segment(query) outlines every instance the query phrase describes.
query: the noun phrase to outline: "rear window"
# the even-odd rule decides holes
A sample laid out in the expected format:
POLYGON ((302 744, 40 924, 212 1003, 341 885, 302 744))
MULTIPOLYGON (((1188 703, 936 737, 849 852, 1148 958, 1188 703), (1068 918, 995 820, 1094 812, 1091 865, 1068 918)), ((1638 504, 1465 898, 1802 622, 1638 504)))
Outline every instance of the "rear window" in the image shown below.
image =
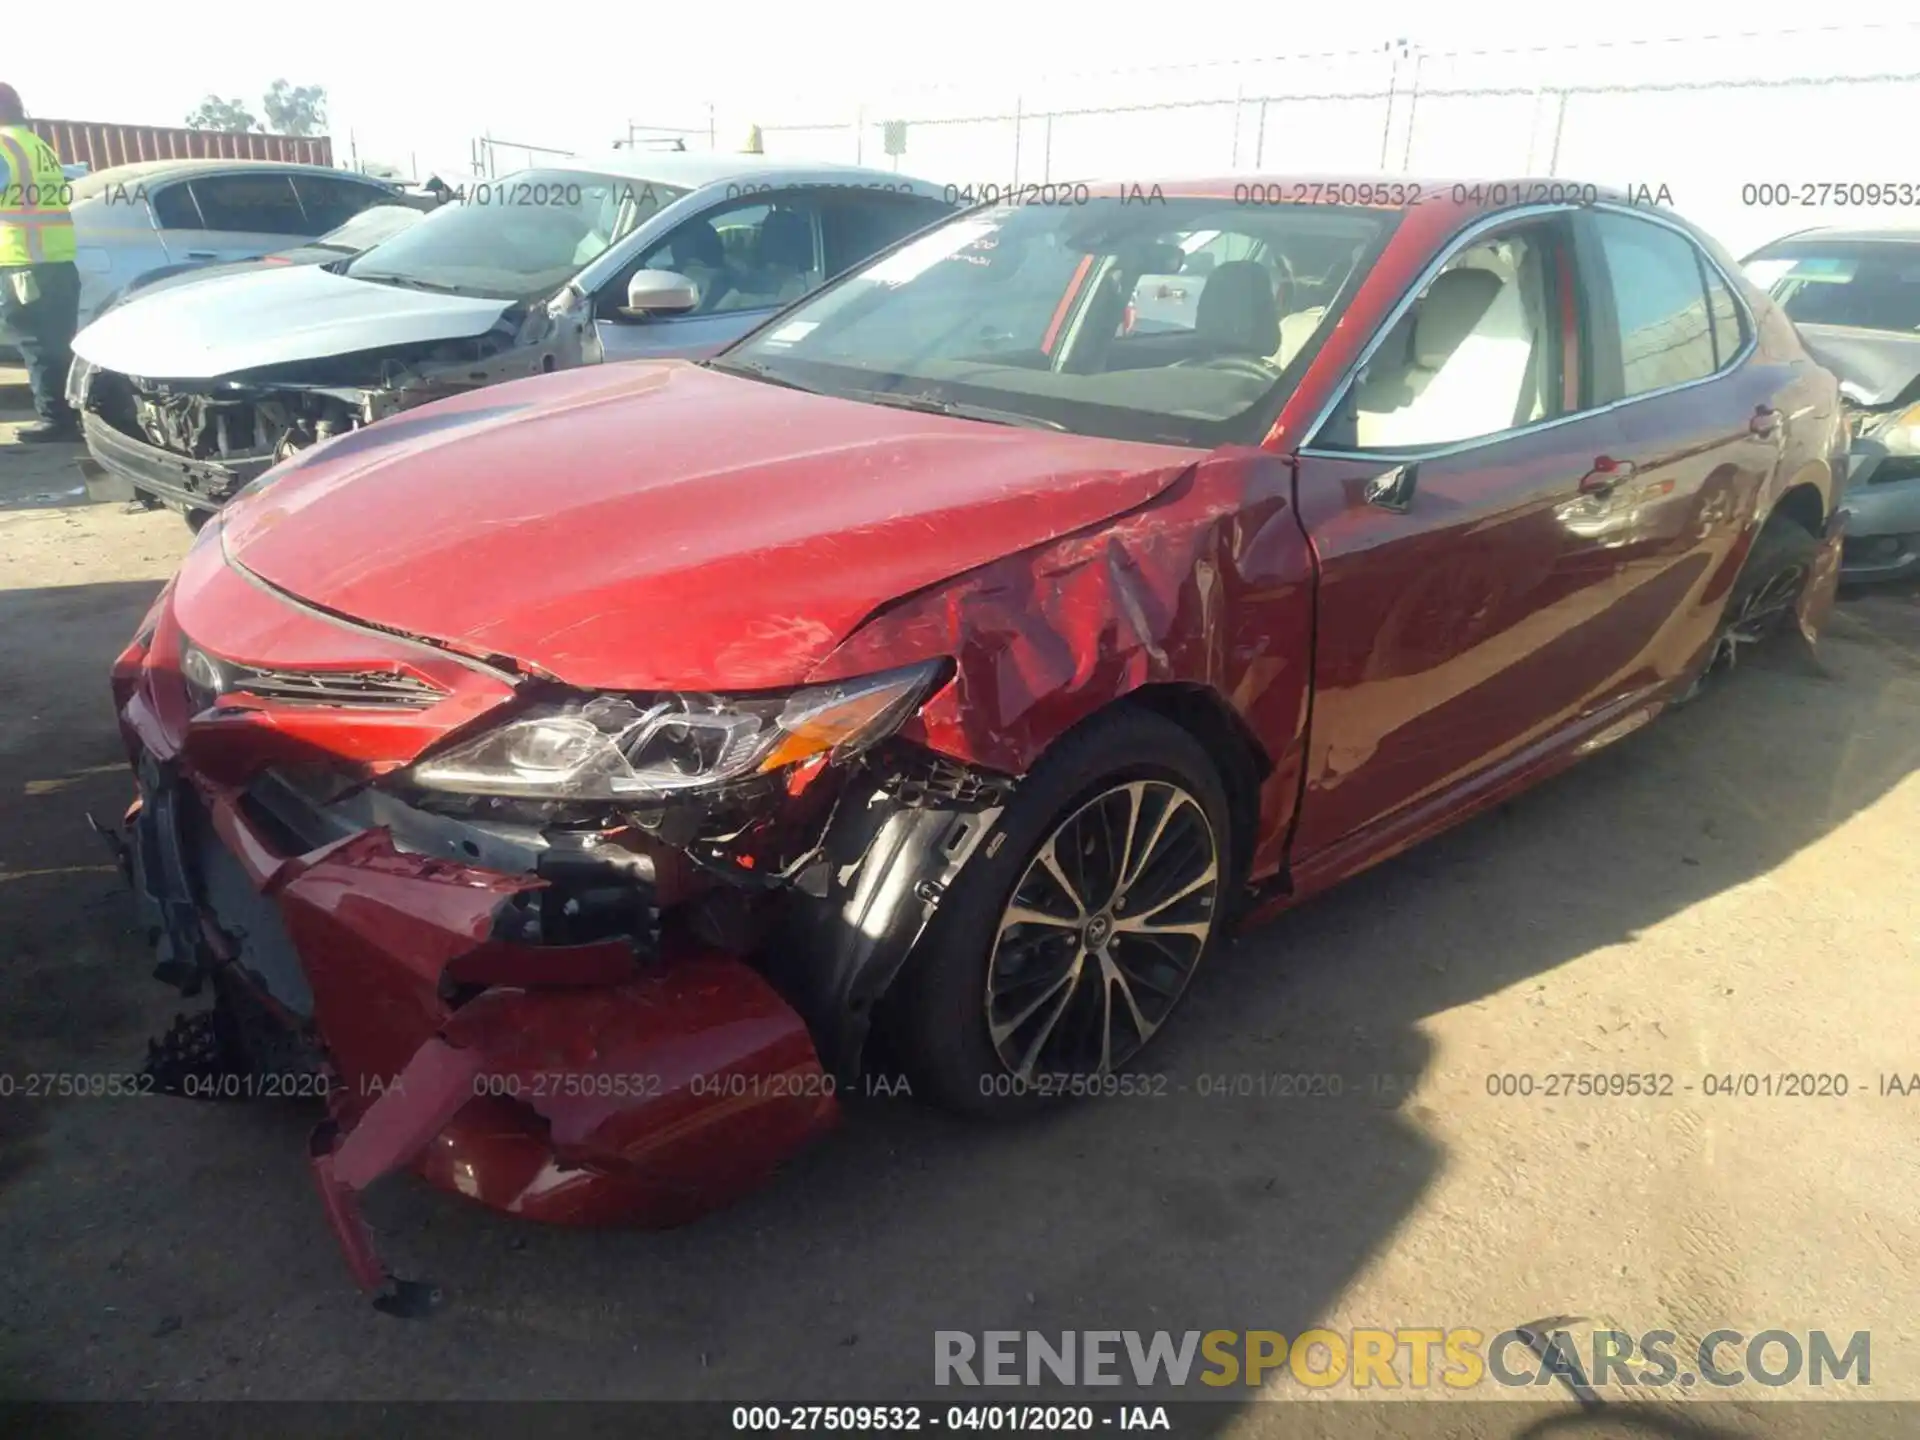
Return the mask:
POLYGON ((1836 242, 1802 241, 1771 246, 1750 258, 1743 267, 1750 281, 1767 291, 1794 322, 1904 332, 1920 331, 1920 242, 1874 241, 1836 242))

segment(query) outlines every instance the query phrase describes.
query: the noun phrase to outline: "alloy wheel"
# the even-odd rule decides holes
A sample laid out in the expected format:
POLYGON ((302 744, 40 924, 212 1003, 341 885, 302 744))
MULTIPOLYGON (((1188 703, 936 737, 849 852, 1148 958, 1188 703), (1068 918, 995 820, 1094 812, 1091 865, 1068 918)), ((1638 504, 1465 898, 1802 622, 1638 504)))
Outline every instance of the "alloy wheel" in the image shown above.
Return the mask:
POLYGON ((1802 564, 1792 564, 1779 570, 1743 599, 1737 610, 1723 622, 1708 669, 1734 668, 1743 647, 1751 647, 1773 634, 1793 611, 1808 578, 1808 569, 1802 564))
POLYGON ((1142 779, 1115 784, 1070 813, 1041 843, 1001 915, 987 971, 985 1006, 989 1035, 1000 1060, 1014 1076, 1105 1074, 1121 1066, 1158 1030, 1184 990, 1215 928, 1220 879, 1219 844, 1204 808, 1192 794, 1173 781, 1142 779))

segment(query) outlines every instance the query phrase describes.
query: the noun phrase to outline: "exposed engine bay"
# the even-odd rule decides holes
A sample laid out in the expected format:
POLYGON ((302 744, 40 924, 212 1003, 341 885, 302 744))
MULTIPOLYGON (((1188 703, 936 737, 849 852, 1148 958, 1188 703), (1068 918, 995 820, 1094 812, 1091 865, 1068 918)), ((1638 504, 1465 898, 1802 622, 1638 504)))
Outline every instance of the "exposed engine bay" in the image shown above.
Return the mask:
POLYGON ((236 373, 213 380, 174 380, 126 375, 76 360, 68 395, 81 414, 96 458, 128 480, 141 492, 180 508, 214 511, 269 468, 308 448, 403 410, 484 386, 583 363, 581 334, 591 336, 591 326, 570 324, 545 303, 511 305, 492 328, 477 336, 402 344, 236 373))

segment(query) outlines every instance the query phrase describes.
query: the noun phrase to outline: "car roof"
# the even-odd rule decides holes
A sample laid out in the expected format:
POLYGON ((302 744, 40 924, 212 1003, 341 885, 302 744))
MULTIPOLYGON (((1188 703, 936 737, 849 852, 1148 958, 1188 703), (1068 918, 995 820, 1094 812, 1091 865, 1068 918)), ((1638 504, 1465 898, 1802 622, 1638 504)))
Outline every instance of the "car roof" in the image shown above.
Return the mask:
POLYGON ((1758 248, 1763 251, 1785 243, 1817 242, 1876 242, 1920 244, 1920 225, 1880 225, 1876 226, 1843 226, 1815 227, 1781 236, 1758 248))
POLYGON ((243 173, 251 171, 272 171, 330 175, 357 180, 387 189, 393 188, 390 182, 332 167, 299 163, 228 158, 195 158, 133 162, 92 172, 73 183, 73 201, 89 200, 113 187, 155 183, 214 173, 243 173))
MULTIPOLYGON (((1606 200, 1667 214, 1666 207, 1635 198, 1618 188, 1567 177, 1440 177, 1387 173, 1244 172, 1210 176, 1105 177, 1084 182, 1094 198, 1140 199, 1157 189, 1167 198, 1232 199, 1257 206, 1281 208, 1296 204, 1322 204, 1389 209, 1440 207, 1477 211, 1531 204, 1567 203, 1578 198, 1606 200)), ((1004 192, 1049 191, 1063 188, 1060 182, 998 187, 1004 192)))
POLYGON ((812 160, 789 159, 755 154, 621 150, 608 153, 577 155, 532 163, 523 169, 576 170, 615 175, 639 181, 651 181, 692 190, 710 184, 746 178, 769 183, 788 178, 826 175, 849 180, 912 183, 925 186, 931 183, 889 170, 812 160))

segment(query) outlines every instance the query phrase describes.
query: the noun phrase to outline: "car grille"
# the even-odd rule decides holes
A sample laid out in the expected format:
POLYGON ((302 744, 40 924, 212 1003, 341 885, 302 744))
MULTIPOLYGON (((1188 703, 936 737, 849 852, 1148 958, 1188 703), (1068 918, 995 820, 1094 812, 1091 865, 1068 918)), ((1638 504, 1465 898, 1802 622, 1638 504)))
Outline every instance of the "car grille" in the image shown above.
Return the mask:
POLYGON ((265 669, 228 664, 224 665, 227 693, 242 693, 284 704, 411 710, 426 708, 446 696, 446 691, 425 681, 401 673, 389 671, 344 672, 265 669))

